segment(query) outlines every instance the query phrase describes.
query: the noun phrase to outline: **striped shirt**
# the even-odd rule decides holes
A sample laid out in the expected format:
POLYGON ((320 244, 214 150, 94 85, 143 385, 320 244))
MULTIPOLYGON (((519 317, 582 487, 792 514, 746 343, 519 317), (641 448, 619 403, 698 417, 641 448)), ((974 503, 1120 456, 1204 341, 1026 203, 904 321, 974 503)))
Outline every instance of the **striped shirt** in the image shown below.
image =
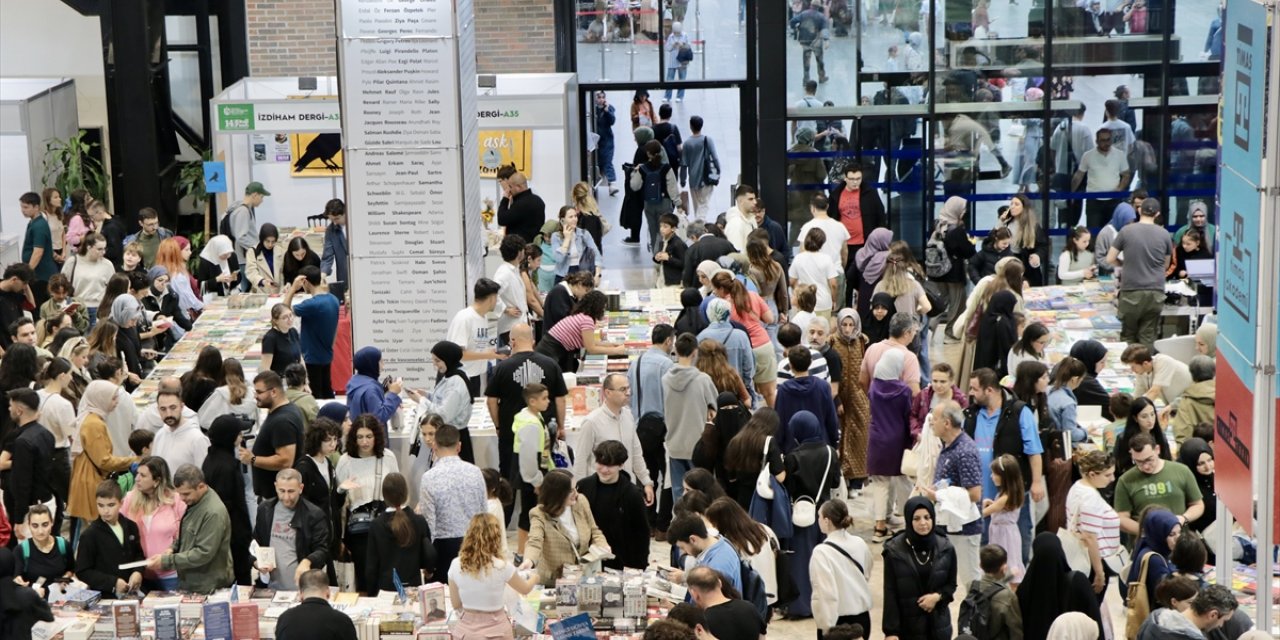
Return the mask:
MULTIPOLYGON (((829 381, 829 372, 826 358, 822 353, 810 347, 811 362, 810 367, 808 372, 810 376, 823 380, 829 381)), ((789 360, 784 355, 779 361, 779 365, 777 369, 777 376, 779 380, 793 379, 794 377, 789 360)))
POLYGON ((1068 522, 1068 529, 1075 532, 1092 534, 1096 537, 1100 556, 1104 558, 1109 557, 1117 553, 1120 547, 1120 521, 1116 512, 1101 495, 1098 490, 1091 486, 1084 480, 1079 480, 1071 488, 1066 499, 1066 507, 1068 522))
POLYGON ((578 313, 566 317, 554 325, 548 332, 552 336, 569 352, 573 352, 583 348, 584 344, 582 334, 583 330, 594 330, 596 326, 595 322, 589 315, 578 313))

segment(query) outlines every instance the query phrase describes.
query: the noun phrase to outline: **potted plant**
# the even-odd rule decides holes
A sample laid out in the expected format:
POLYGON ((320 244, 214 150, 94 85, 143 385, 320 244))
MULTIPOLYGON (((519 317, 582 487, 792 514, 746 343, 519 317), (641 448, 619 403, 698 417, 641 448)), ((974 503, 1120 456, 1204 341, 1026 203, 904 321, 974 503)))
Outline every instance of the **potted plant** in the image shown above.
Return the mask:
POLYGON ((210 199, 206 189, 204 175, 204 162, 212 159, 209 150, 201 151, 201 159, 199 160, 181 163, 174 185, 175 191, 180 200, 189 198, 193 202, 197 209, 203 212, 205 208, 205 203, 210 199))
POLYGON ((85 141, 86 131, 80 129, 76 134, 64 140, 55 138, 45 142, 43 184, 55 186, 64 196, 77 189, 84 189, 94 197, 109 202, 108 178, 101 162, 89 153, 99 144, 85 141))

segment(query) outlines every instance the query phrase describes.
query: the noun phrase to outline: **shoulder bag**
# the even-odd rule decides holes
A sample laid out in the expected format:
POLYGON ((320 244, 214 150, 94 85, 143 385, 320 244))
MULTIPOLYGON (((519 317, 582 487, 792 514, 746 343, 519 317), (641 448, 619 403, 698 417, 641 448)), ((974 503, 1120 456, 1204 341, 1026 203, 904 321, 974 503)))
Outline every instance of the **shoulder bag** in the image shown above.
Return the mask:
POLYGON ((755 487, 755 491, 758 496, 767 500, 772 500, 775 496, 771 484, 772 476, 770 473, 768 457, 769 446, 771 442, 772 436, 767 436, 765 442, 761 469, 757 477, 755 487))
MULTIPOLYGON (((817 506, 815 498, 808 496, 801 496, 792 501, 792 522, 795 527, 807 527, 815 525, 817 506)), ((816 492, 820 497, 825 489, 825 483, 829 473, 832 459, 832 450, 830 446, 826 446, 827 452, 827 460, 822 479, 816 492)))
POLYGON ((857 568, 860 575, 866 577, 866 572, 862 564, 857 561, 848 551, 832 542, 828 540, 820 544, 829 546, 833 548, 850 561, 857 568))
MULTIPOLYGON (((363 535, 368 533, 375 518, 385 510, 385 503, 380 499, 375 499, 363 505, 349 510, 345 531, 349 535, 363 535)), ((376 463, 375 489, 381 496, 382 472, 382 461, 380 457, 376 463)))
POLYGON ((1125 633, 1127 640, 1136 640, 1139 630, 1150 614, 1151 610, 1146 584, 1150 559, 1157 552, 1151 551, 1142 558, 1138 580, 1128 584, 1127 608, 1125 633))

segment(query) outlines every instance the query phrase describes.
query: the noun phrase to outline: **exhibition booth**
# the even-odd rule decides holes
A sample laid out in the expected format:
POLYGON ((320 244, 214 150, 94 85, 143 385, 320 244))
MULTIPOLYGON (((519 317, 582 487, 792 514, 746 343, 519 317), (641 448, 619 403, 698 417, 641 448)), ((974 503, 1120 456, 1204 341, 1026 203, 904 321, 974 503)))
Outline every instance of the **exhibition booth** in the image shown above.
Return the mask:
POLYGON ((7 205, 0 208, 0 240, 3 244, 0 254, 6 264, 17 260, 17 242, 27 224, 17 206, 7 206, 26 192, 40 193, 44 187, 46 145, 56 140, 67 140, 79 131, 78 108, 74 81, 67 78, 0 78, 0 188, 0 201, 7 205))

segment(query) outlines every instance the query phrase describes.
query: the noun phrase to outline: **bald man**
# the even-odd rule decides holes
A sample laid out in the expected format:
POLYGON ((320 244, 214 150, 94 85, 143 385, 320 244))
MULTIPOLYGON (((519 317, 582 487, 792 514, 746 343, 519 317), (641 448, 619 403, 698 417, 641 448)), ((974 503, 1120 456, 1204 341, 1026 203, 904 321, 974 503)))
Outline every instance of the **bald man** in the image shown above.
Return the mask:
MULTIPOLYGON (((154 434, 167 426, 158 408, 158 403, 153 402, 141 413, 136 424, 136 428, 148 431, 154 434)), ((181 381, 178 377, 167 376, 160 379, 158 393, 162 391, 176 393, 181 397, 182 389, 181 381)), ((191 421, 199 423, 197 413, 184 404, 182 408, 181 421, 182 425, 191 421)))
POLYGON ((506 233, 520 236, 528 243, 532 243, 546 220, 545 202, 530 190, 526 177, 517 171, 505 184, 504 195, 499 205, 497 215, 498 224, 506 228, 506 233))
POLYGON ((524 322, 513 325, 510 334, 512 352, 510 356, 496 365, 486 393, 489 413, 498 430, 500 467, 503 477, 509 477, 511 452, 514 445, 514 434, 511 428, 515 415, 525 407, 523 392, 525 386, 532 383, 546 385, 554 402, 543 417, 544 421, 554 418, 563 431, 567 391, 561 370, 554 359, 535 352, 532 328, 524 322))

